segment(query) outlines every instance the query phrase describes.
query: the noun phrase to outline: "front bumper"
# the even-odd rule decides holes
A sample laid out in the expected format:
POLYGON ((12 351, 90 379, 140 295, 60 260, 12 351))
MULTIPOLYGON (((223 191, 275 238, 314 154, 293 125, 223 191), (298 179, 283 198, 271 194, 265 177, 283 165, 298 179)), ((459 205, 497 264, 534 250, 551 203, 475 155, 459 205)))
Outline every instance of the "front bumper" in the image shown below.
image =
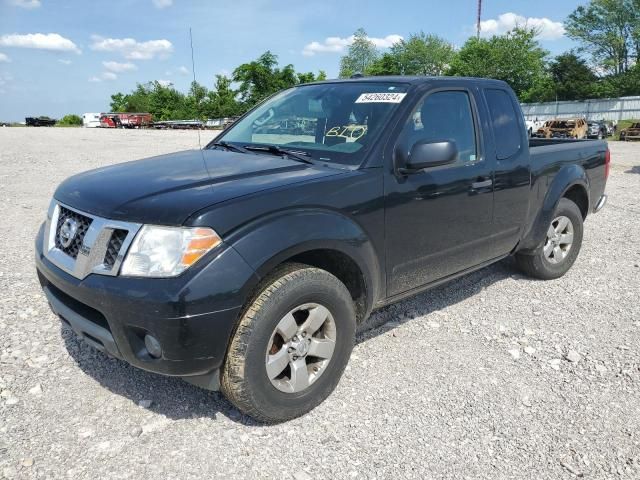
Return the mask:
POLYGON ((179 376, 205 387, 215 389, 217 385, 217 371, 222 365, 231 336, 248 288, 255 283, 257 276, 235 250, 224 246, 178 277, 167 279, 133 278, 92 274, 81 280, 67 273, 49 261, 42 253, 43 227, 36 238, 36 266, 40 283, 53 311, 79 335, 96 348, 141 369, 170 376, 179 376), (145 346, 144 338, 148 333, 156 338, 162 347, 162 355, 158 358, 151 357, 145 346))

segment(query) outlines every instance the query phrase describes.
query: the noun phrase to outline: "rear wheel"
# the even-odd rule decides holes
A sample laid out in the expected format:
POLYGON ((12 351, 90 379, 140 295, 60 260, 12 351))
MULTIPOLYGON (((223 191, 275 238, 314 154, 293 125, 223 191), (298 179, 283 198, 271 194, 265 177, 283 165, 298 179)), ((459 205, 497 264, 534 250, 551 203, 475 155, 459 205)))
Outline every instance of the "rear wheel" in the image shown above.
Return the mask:
POLYGON ((583 219, 580 210, 576 204, 567 198, 562 198, 558 204, 554 213, 553 219, 548 227, 546 237, 540 246, 532 254, 516 253, 516 260, 519 266, 524 272, 533 277, 546 280, 558 278, 565 274, 571 267, 575 261, 580 250, 583 234, 583 219))
POLYGON ((355 309, 349 291, 336 277, 321 269, 298 264, 290 264, 278 270, 267 280, 244 314, 232 340, 222 374, 221 388, 226 397, 240 410, 258 420, 269 423, 281 422, 303 415, 321 403, 335 388, 347 364, 355 339, 355 309))

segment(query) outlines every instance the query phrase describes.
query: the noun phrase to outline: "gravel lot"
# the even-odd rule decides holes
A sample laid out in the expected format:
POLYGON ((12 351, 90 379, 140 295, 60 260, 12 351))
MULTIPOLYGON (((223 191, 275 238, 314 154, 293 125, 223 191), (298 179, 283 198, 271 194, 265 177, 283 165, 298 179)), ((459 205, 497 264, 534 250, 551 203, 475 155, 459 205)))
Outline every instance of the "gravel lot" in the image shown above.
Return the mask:
MULTIPOLYGON (((582 253, 567 276, 552 282, 533 281, 518 274, 511 259, 376 313, 371 322, 385 325, 360 334, 349 367, 335 393, 311 414, 278 426, 262 426, 241 415, 219 394, 206 392, 179 380, 148 374, 98 352, 78 340, 49 310, 37 282, 33 264, 33 240, 56 185, 70 174, 104 165, 198 146, 196 132, 0 128, 0 244, 0 478, 281 478, 285 479, 410 478, 640 478, 640 144, 611 143, 613 167, 608 186, 609 202, 604 211, 587 220, 582 253)), ((204 132, 203 143, 212 135, 204 132)))

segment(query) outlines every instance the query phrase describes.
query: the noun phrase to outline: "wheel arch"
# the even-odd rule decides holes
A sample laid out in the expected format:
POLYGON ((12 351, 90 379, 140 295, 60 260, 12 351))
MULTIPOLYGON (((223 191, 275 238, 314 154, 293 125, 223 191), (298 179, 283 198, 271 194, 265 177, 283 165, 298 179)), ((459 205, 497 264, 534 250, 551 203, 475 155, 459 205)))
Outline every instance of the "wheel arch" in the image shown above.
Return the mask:
POLYGON ((590 203, 589 192, 589 180, 585 171, 581 166, 573 164, 562 167, 556 174, 546 194, 539 211, 530 229, 523 239, 518 249, 519 253, 533 253, 540 245, 545 237, 548 226, 552 219, 553 214, 561 198, 567 198, 575 203, 581 211, 584 221, 588 213, 590 203))
POLYGON ((371 240, 361 226, 353 220, 337 212, 324 210, 305 209, 296 211, 286 211, 255 222, 251 225, 243 227, 242 231, 234 235, 232 246, 256 272, 258 280, 250 279, 254 284, 245 290, 256 289, 262 280, 277 268, 286 263, 296 262, 320 268, 329 272, 343 282, 352 295, 356 309, 358 322, 363 321, 371 311, 373 304, 382 296, 384 278, 377 253, 371 240))

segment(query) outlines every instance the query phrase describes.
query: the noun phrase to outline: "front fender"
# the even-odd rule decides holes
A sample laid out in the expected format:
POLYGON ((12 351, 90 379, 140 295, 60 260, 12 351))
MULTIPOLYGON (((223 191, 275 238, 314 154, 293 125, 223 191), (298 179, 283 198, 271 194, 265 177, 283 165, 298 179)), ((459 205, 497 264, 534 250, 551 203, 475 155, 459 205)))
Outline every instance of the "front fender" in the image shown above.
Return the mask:
POLYGON ((589 180, 585 171, 580 165, 564 165, 555 175, 551 184, 548 189, 540 209, 528 231, 521 243, 518 251, 522 253, 532 253, 541 245, 545 238, 548 227, 553 219, 553 215, 560 200, 568 190, 576 185, 581 186, 585 191, 588 199, 589 193, 589 180))
POLYGON ((257 273, 260 278, 264 277, 278 265, 296 255, 313 250, 324 249, 336 250, 350 257, 359 267, 363 274, 367 292, 368 311, 373 302, 381 297, 382 278, 378 256, 369 237, 357 222, 335 211, 316 209, 300 209, 295 211, 288 210, 277 212, 242 227, 226 239, 233 247, 257 273))

